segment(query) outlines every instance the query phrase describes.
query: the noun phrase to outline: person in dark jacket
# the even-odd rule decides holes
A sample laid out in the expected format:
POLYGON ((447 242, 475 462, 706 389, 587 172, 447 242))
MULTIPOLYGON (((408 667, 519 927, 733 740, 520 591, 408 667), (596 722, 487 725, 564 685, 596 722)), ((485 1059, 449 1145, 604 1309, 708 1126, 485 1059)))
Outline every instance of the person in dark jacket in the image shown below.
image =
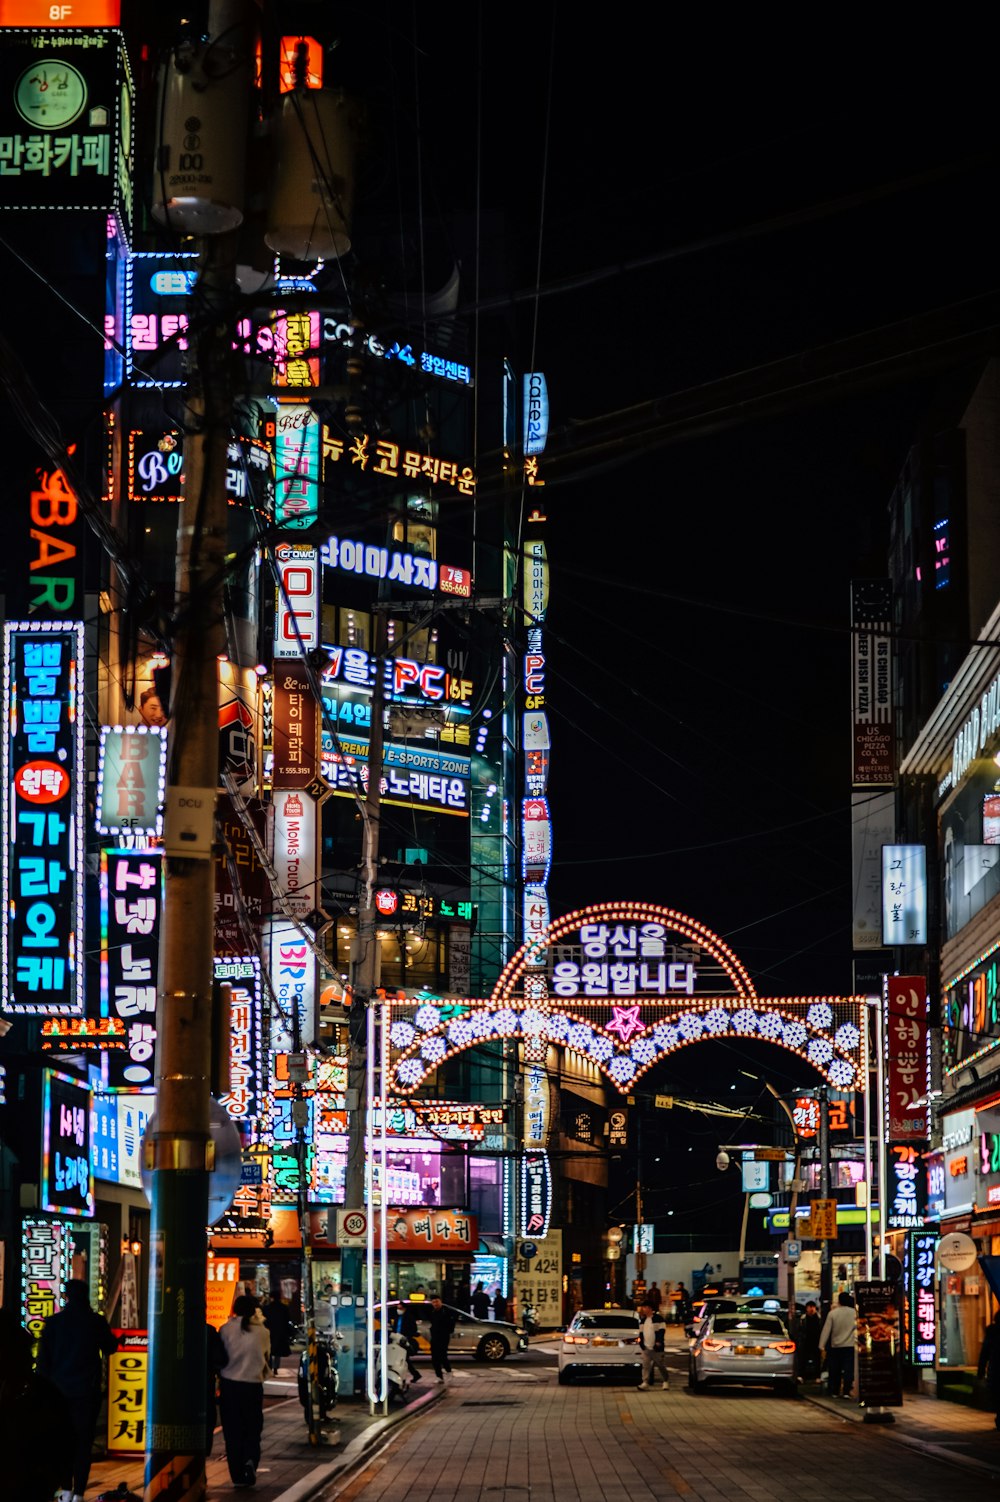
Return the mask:
POLYGON ((219 1374, 228 1361, 228 1353, 217 1328, 207 1323, 206 1330, 207 1379, 206 1396, 206 1430, 205 1451, 206 1457, 211 1455, 217 1418, 217 1398, 219 1374))
POLYGON ((63 1395, 48 1381, 32 1371, 32 1337, 7 1309, 0 1309, 0 1452, 2 1471, 0 1491, 6 1502, 49 1502, 68 1468, 72 1467, 74 1450, 69 1411, 63 1395))
POLYGON ((271 1344, 270 1362, 272 1371, 277 1374, 279 1370, 282 1357, 291 1355, 291 1317, 287 1306, 279 1296, 274 1295, 263 1309, 264 1320, 269 1332, 271 1344))
POLYGON ((797 1348, 798 1375, 804 1380, 814 1380, 819 1377, 821 1368, 820 1353, 819 1347, 822 1324, 815 1302, 809 1301, 795 1322, 792 1332, 797 1348))
POLYGON ((985 1378, 995 1410, 995 1427, 1000 1430, 1000 1311, 994 1315, 992 1323, 987 1327, 980 1353, 978 1367, 979 1378, 985 1378))
POLYGON ((492 1303, 493 1317, 495 1321, 501 1321, 506 1322, 508 1319, 508 1308, 506 1299, 498 1284, 492 1303))
POLYGON ((490 1311, 490 1299, 484 1288, 483 1283, 480 1279, 476 1284, 471 1297, 471 1311, 474 1317, 479 1320, 488 1320, 490 1311))
POLYGON ((438 1382, 443 1382, 445 1373, 452 1374, 449 1358, 449 1345, 455 1322, 453 1312, 445 1306, 439 1295, 433 1295, 431 1302, 431 1310, 429 1318, 430 1351, 432 1363, 438 1382))
POLYGON ((56 1387, 67 1402, 74 1441, 72 1464, 65 1466, 61 1480, 62 1502, 82 1502, 89 1477, 92 1448, 101 1401, 104 1360, 117 1349, 118 1342, 105 1319, 90 1307, 86 1283, 72 1278, 66 1285, 66 1302, 63 1310, 47 1319, 43 1328, 38 1351, 37 1372, 56 1387))

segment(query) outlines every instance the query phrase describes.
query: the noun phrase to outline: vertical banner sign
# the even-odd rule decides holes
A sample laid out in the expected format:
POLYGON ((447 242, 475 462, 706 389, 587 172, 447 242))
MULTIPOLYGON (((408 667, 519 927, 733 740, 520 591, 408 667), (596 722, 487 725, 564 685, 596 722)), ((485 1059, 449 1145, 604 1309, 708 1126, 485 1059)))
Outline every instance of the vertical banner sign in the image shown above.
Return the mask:
POLYGON ((148 1332, 140 1329, 116 1329, 115 1333, 119 1341, 118 1350, 109 1357, 107 1405, 108 1411, 107 1453, 117 1455, 139 1454, 145 1451, 148 1393, 148 1332))
POLYGON ((100 835, 136 834, 162 835, 166 771, 166 735, 162 727, 143 724, 139 726, 101 726, 98 760, 96 823, 100 835))
POLYGON ((276 450, 275 523, 279 528, 303 528, 311 525, 318 519, 321 436, 321 422, 309 406, 304 404, 280 404, 275 418, 276 450))
MULTIPOLYGON (((230 862, 234 868, 240 899, 248 921, 257 930, 262 922, 269 890, 265 871, 250 831, 226 794, 219 794, 215 817, 223 846, 216 863, 215 904, 215 954, 220 955, 240 955, 246 947, 230 862)), ((266 840, 266 822, 264 810, 259 804, 246 804, 247 819, 264 850, 266 840)))
POLYGON ((39 1200, 41 1209, 54 1214, 88 1217, 94 1214, 93 1174, 90 1143, 91 1099, 89 1086, 73 1077, 47 1070, 43 1073, 42 1114, 42 1146, 39 1200))
POLYGON ((79 1015, 83 1006, 84 791, 83 626, 43 622, 5 624, 2 781, 4 844, 2 860, 2 1009, 12 1014, 79 1015))
POLYGON ((543 453, 546 445, 549 422, 549 402, 545 374, 538 372, 530 372, 523 377, 523 410, 524 452, 526 456, 537 456, 543 453))
MULTIPOLYGON (((536 537, 525 543, 523 586, 526 645, 523 674, 523 712, 524 798, 522 802, 522 926, 527 968, 541 972, 546 968, 549 913, 547 883, 551 852, 551 827, 546 796, 549 770, 549 738, 546 711, 546 662, 542 629, 549 599, 549 569, 545 542, 536 537)), ((544 447, 548 406, 544 378, 536 375, 525 376, 525 454, 540 453, 544 447)), ((529 1039, 524 1045, 528 1057, 539 1047, 529 1039)))
POLYGON ((514 1283, 518 1317, 523 1320, 525 1307, 530 1306, 534 1309, 537 1323, 540 1327, 557 1328, 562 1325, 562 1230, 551 1229, 544 1238, 518 1242, 514 1266, 514 1283))
POLYGON ((927 945, 927 902, 926 847, 922 845, 885 845, 882 850, 882 942, 887 947, 909 945, 927 945))
POLYGON ((306 789, 317 780, 319 773, 320 745, 320 711, 302 661, 278 661, 274 665, 272 696, 272 735, 273 757, 272 786, 276 789, 306 789))
POLYGON ((316 1038, 316 959, 302 935, 286 918, 275 916, 267 920, 262 936, 268 959, 269 973, 275 1003, 272 1007, 270 1048, 273 1053, 284 1054, 310 1046, 316 1038), (298 1021, 297 1037, 295 1030, 296 1014, 298 1021))
POLYGON ((125 1027, 126 1050, 108 1052, 109 1085, 113 1088, 136 1088, 152 1084, 156 1033, 155 1022, 160 927, 163 901, 161 851, 103 850, 100 871, 101 934, 101 1017, 118 1019, 125 1027))
POLYGON ((914 1231, 910 1237, 909 1260, 909 1292, 910 1360, 913 1365, 921 1367, 933 1367, 936 1359, 937 1341, 937 1312, 935 1296, 935 1268, 938 1236, 934 1232, 914 1231))
POLYGON ((269 823, 271 835, 272 861, 288 911, 296 917, 308 918, 319 906, 317 855, 317 826, 320 816, 318 804, 307 794, 294 791, 275 791, 269 810, 269 823))
POLYGON ((275 546, 274 552, 277 577, 277 599, 275 619, 273 654, 275 660, 302 657, 320 646, 320 560, 318 550, 314 547, 283 541, 275 546))
POLYGON ((923 976, 887 976, 885 995, 885 1034, 887 1051, 886 1086, 887 1138, 896 1143, 924 1143, 928 1135, 927 1100, 929 1077, 927 983, 923 976))
POLYGON ((922 1150, 909 1143, 897 1144, 889 1142, 886 1177, 886 1225, 891 1229, 913 1229, 922 1227, 926 1221, 927 1198, 926 1170, 922 1150))
POLYGON ((550 1162, 546 1152, 533 1152, 523 1155, 521 1177, 521 1236, 543 1238, 548 1234, 551 1209, 552 1186, 550 1162))
POLYGON ((219 788, 223 787, 223 774, 227 773, 234 778, 238 789, 245 797, 256 792, 259 779, 258 757, 259 733, 259 680, 254 669, 239 667, 227 660, 219 663, 219 788))
POLYGON ((852 783, 855 788, 893 786, 895 776, 892 689, 892 588, 889 580, 854 580, 851 586, 852 667, 852 783))
POLYGON ((62 1306, 66 1281, 71 1275, 72 1244, 69 1231, 58 1221, 25 1218, 21 1222, 22 1293, 20 1318, 35 1342, 39 1339, 45 1320, 62 1306))
POLYGON ((260 973, 260 960, 255 956, 235 958, 216 958, 214 968, 216 984, 225 983, 230 986, 230 1090, 219 1102, 235 1122, 251 1122, 259 1115, 261 1106, 262 1048, 261 1041, 262 1019, 260 973))
POLYGON ((893 843, 895 836, 895 794, 893 790, 853 793, 852 799, 853 922, 852 927, 852 946, 855 951, 878 950, 882 944, 882 847, 893 843))
POLYGON ((857 1314, 857 1349, 859 1404, 863 1407, 902 1407, 901 1365, 901 1320, 896 1295, 896 1285, 887 1281, 856 1282, 854 1289, 857 1314))

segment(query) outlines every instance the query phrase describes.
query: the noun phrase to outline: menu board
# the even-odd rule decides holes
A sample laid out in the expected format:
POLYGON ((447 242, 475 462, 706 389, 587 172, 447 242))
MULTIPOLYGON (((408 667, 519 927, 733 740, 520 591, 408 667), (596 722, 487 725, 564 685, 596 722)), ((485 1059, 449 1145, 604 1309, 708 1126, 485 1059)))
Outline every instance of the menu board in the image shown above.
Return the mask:
POLYGON ((857 1312, 857 1347, 859 1404, 863 1407, 902 1407, 901 1369, 901 1349, 902 1337, 898 1286, 887 1281, 857 1282, 854 1287, 857 1312))

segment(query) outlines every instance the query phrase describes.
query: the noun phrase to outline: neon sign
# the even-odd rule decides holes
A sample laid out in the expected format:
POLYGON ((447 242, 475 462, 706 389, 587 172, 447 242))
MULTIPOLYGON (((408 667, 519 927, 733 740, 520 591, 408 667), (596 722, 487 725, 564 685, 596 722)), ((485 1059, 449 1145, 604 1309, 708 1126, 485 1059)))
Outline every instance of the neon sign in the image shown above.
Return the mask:
POLYGON ((227 983, 230 987, 230 1086, 220 1103, 234 1120, 251 1120, 258 1114, 261 1101, 261 995, 259 958, 252 956, 235 959, 226 957, 214 959, 215 983, 227 983))
POLYGON ((3 818, 5 841, 2 864, 3 913, 2 948, 3 1010, 33 1015, 75 1015, 82 1010, 84 839, 83 786, 83 626, 44 622, 13 622, 5 624, 3 775, 3 818))
POLYGON ((101 934, 101 1018, 115 1019, 125 1038, 125 1051, 109 1053, 109 1080, 114 1087, 134 1087, 152 1084, 156 1032, 155 1023, 160 921, 162 912, 162 856, 160 851, 102 850, 100 873, 101 934))
POLYGON ((42 1124, 43 1128, 41 1172, 39 1199, 41 1208, 52 1213, 91 1217, 94 1212, 93 1176, 90 1141, 90 1088, 80 1080, 46 1069, 43 1074, 42 1124))
POLYGON ((278 581, 273 653, 275 659, 301 658, 320 645, 320 568, 318 551, 313 547, 281 541, 274 549, 278 581))
POLYGON ((935 1296, 935 1262, 938 1237, 936 1233, 919 1232, 910 1237, 910 1359, 915 1366, 932 1367, 935 1363, 938 1339, 937 1334, 937 1312, 935 1296))
POLYGON ((317 519, 319 511, 320 445, 320 421, 308 405, 301 404, 279 405, 275 418, 277 479, 275 495, 275 521, 278 526, 289 528, 303 528, 309 526, 317 519))
POLYGON ((522 1159, 521 1184, 521 1235, 542 1238, 547 1234, 550 1219, 552 1190, 551 1171, 548 1155, 543 1151, 524 1155, 522 1159))

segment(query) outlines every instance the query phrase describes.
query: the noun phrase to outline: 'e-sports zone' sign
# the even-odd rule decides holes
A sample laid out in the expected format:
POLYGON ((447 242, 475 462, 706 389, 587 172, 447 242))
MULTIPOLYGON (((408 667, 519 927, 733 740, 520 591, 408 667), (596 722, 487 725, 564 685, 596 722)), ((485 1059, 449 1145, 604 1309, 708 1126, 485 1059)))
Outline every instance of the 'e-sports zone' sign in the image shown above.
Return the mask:
POLYGON ((82 1011, 84 836, 83 781, 83 624, 36 621, 7 623, 4 628, 2 783, 4 845, 2 856, 2 1009, 14 1014, 75 1015, 82 1011))

